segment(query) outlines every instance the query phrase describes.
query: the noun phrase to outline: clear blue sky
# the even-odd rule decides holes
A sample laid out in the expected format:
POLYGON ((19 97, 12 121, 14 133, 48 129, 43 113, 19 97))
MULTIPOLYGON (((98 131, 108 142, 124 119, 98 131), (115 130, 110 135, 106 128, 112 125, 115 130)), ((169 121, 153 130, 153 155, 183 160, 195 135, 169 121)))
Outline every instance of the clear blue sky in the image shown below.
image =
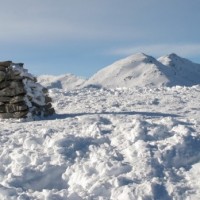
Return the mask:
POLYGON ((89 77, 100 69, 119 59, 138 52, 143 52, 149 55, 156 57, 174 52, 181 56, 192 60, 192 61, 200 63, 200 0, 100 0, 0 0, 0 60, 12 60, 15 62, 24 62, 27 69, 32 73, 36 75, 43 74, 53 74, 57 75, 67 73, 72 73, 79 76, 89 77))

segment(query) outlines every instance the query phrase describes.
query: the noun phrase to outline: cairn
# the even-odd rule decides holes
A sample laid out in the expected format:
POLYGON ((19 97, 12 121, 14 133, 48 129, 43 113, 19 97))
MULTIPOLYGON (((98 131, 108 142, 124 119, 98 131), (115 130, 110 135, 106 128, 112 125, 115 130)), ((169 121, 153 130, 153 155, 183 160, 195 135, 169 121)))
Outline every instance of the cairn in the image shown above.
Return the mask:
POLYGON ((25 69, 23 67, 23 63, 14 63, 11 61, 6 61, 4 62, 0 62, 0 118, 6 119, 11 118, 24 118, 29 117, 40 116, 45 117, 54 114, 55 112, 51 104, 52 100, 48 95, 48 90, 38 83, 36 78, 32 75, 25 69))

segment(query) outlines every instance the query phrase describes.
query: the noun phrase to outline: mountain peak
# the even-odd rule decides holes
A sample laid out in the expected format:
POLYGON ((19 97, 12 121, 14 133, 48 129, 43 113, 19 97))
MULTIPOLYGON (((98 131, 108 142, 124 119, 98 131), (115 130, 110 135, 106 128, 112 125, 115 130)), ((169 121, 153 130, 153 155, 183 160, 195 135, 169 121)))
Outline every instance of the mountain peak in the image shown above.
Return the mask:
POLYGON ((116 62, 117 63, 124 64, 137 62, 152 63, 156 61, 156 59, 151 56, 148 55, 144 53, 139 52, 141 53, 137 53, 129 56, 116 62))
POLYGON ((157 61, 154 57, 141 53, 137 53, 118 61, 104 68, 92 76, 89 80, 85 82, 85 85, 90 84, 97 85, 101 85, 105 87, 130 87, 151 86, 155 87, 166 86, 182 85, 189 86, 199 84, 200 69, 200 65, 195 64, 188 60, 181 57, 174 53, 161 57, 157 61))
POLYGON ((181 57, 174 53, 171 53, 171 54, 163 56, 157 59, 157 60, 163 64, 169 66, 173 66, 177 64, 175 63, 182 63, 186 62, 186 59, 181 57))
POLYGON ((165 56, 171 60, 182 60, 183 58, 174 53, 172 53, 167 56, 165 56))
POLYGON ((131 58, 137 60, 142 60, 152 57, 144 53, 140 52, 135 54, 134 54, 127 57, 127 58, 131 58))
POLYGON ((177 54, 173 53, 172 53, 167 56, 169 57, 179 57, 177 54))

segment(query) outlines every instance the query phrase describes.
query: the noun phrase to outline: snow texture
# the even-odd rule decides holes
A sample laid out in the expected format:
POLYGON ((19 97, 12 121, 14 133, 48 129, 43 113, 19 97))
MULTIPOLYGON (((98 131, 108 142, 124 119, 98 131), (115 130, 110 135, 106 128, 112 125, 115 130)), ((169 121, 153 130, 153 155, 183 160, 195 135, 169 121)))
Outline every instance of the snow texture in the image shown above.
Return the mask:
POLYGON ((0 200, 7 200, 86 200, 168 200, 173 199, 180 200, 187 199, 198 200, 200 195, 200 183, 199 179, 200 171, 200 126, 199 113, 200 85, 190 87, 184 87, 178 86, 169 88, 165 87, 155 88, 118 88, 112 89, 89 87, 68 91, 60 89, 51 89, 50 94, 53 100, 53 105, 57 114, 44 120, 34 121, 12 119, 0 120, 0 200))

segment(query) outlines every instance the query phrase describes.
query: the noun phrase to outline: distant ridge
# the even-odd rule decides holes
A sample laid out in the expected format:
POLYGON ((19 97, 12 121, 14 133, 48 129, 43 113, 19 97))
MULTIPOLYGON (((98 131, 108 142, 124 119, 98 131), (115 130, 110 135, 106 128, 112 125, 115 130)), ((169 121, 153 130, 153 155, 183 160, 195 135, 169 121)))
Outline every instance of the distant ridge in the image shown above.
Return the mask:
POLYGON ((152 57, 143 53, 138 53, 125 58, 120 60, 104 68, 96 73, 90 79, 84 83, 85 86, 90 85, 100 85, 104 87, 143 87, 148 86, 152 87, 169 86, 169 87, 177 85, 184 86, 190 86, 200 84, 200 64, 196 64, 192 62, 173 53, 169 55, 163 56, 158 59, 152 57))
POLYGON ((85 81, 85 79, 81 78, 71 74, 67 74, 58 76, 48 75, 42 75, 37 77, 39 83, 49 89, 54 88, 69 90, 75 89, 76 88, 83 84, 85 81))
POLYGON ((71 74, 59 75, 61 76, 44 75, 37 77, 39 83, 48 88, 55 88, 69 90, 77 89, 77 88, 90 86, 97 87, 109 87, 107 88, 126 87, 130 88, 137 87, 159 87, 166 86, 170 87, 178 85, 181 86, 191 86, 200 84, 200 64, 194 63, 187 59, 183 58, 179 56, 174 53, 155 59, 154 57, 147 55, 143 53, 137 53, 117 61, 110 65, 102 69, 95 74, 87 80, 76 76, 71 74))

